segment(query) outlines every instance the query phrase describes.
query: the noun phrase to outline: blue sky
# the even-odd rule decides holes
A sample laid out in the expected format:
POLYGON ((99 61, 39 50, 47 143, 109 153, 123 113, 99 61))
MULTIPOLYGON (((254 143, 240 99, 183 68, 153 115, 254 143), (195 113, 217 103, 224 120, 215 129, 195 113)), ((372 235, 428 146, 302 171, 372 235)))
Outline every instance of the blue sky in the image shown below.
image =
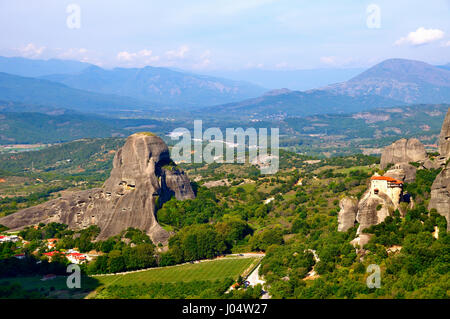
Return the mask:
POLYGON ((368 67, 387 58, 397 57, 421 60, 434 64, 450 63, 450 0, 408 1, 356 1, 246 0, 222 1, 206 0, 172 1, 57 0, 0 0, 0 55, 47 59, 52 58, 74 59, 94 63, 105 67, 166 66, 198 71, 223 70, 237 70, 251 68, 290 70, 295 69, 368 67), (71 28, 67 22, 69 18, 71 22, 71 28))

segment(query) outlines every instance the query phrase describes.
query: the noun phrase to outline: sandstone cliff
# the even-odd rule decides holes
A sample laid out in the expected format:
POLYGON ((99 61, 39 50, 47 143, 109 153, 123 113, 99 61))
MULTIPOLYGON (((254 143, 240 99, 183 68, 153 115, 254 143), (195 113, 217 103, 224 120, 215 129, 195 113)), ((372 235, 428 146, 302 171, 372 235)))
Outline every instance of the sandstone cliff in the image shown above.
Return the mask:
POLYGON ((338 231, 346 231, 355 225, 357 210, 358 212, 358 202, 356 198, 345 197, 341 199, 339 204, 340 208, 338 215, 338 231))
POLYGON ((0 219, 0 223, 12 229, 19 229, 29 225, 41 223, 57 222, 66 224, 72 229, 81 229, 95 224, 99 226, 101 230, 98 239, 104 239, 117 234, 129 227, 133 227, 145 230, 155 243, 166 243, 170 235, 158 223, 156 217, 156 205, 168 200, 172 195, 181 200, 195 197, 187 177, 184 173, 174 166, 171 160, 167 146, 160 138, 150 133, 138 133, 130 136, 123 147, 117 151, 113 161, 113 168, 108 179, 101 188, 76 192, 34 207, 25 209, 0 219))
POLYGON ((399 163, 392 166, 384 175, 385 176, 391 177, 407 183, 410 183, 415 181, 416 175, 416 171, 417 171, 416 167, 408 163, 404 162, 403 163, 399 163))
MULTIPOLYGON (((448 162, 445 168, 439 173, 432 185, 431 190, 431 198, 428 206, 429 210, 435 208, 437 212, 445 217, 447 221, 447 230, 450 230, 450 165, 448 162)), ((449 109, 443 123, 440 135, 439 146, 440 157, 441 163, 445 165, 446 161, 450 160, 450 107, 449 109)))
POLYGON ((437 212, 445 217, 447 221, 447 230, 450 230, 450 167, 448 164, 447 167, 440 172, 433 183, 431 190, 431 198, 429 204, 429 210, 433 209, 433 208, 437 210, 437 212))
POLYGON ((440 156, 442 160, 444 163, 448 160, 450 159, 450 108, 449 108, 443 123, 440 135, 439 144, 439 150, 440 156))
POLYGON ((367 192, 360 201, 358 205, 358 212, 356 216, 356 220, 359 224, 357 234, 361 234, 363 230, 373 225, 376 225, 384 221, 387 216, 391 215, 390 212, 395 210, 398 204, 393 202, 391 198, 385 194, 381 192, 376 195, 370 194, 370 192, 367 192))
POLYGON ((401 139, 388 146, 384 149, 382 153, 380 166, 383 170, 390 164, 406 163, 415 162, 424 162, 427 158, 427 154, 423 145, 417 138, 408 139, 401 139))

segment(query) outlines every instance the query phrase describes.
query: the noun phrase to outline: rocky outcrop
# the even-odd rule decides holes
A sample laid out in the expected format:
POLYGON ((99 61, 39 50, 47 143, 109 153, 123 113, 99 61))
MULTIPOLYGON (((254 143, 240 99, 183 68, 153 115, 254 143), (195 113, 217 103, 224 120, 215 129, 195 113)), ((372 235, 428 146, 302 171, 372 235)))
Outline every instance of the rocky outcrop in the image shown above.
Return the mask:
POLYGON ((427 154, 423 145, 417 138, 408 139, 401 139, 388 146, 384 149, 382 153, 380 166, 383 170, 390 164, 406 163, 415 162, 424 162, 427 158, 427 154))
POLYGON ((429 210, 434 209, 438 210, 436 211, 447 219, 447 231, 450 230, 450 166, 448 166, 440 172, 433 183, 431 189, 431 197, 428 208, 429 210))
POLYGON ((450 159, 450 108, 449 108, 443 123, 440 135, 439 144, 439 151, 441 159, 444 163, 448 160, 450 159))
POLYGON ((340 208, 338 215, 338 231, 346 232, 346 231, 355 225, 358 208, 358 202, 356 198, 345 197, 341 199, 339 204, 340 208))
POLYGON ((157 223, 156 212, 157 206, 174 196, 181 200, 195 197, 187 176, 172 163, 167 146, 160 138, 150 133, 138 133, 130 136, 123 147, 117 151, 113 161, 113 168, 108 179, 101 188, 76 192, 31 208, 25 209, 0 219, 0 223, 12 229, 19 229, 29 225, 41 223, 57 222, 66 224, 72 229, 82 229, 94 224, 99 226, 101 231, 97 239, 104 239, 117 234, 129 227, 133 227, 145 230, 155 243, 166 243, 170 234, 157 223))
POLYGON ((394 211, 396 204, 392 201, 390 197, 385 194, 381 192, 376 195, 374 195, 369 192, 367 192, 360 201, 358 205, 358 211, 356 219, 359 224, 357 234, 361 234, 363 230, 373 225, 376 225, 384 221, 385 218, 391 214, 391 211, 394 211))
POLYGON ((437 158, 438 159, 432 158, 427 158, 424 162, 422 166, 424 166, 422 167, 429 170, 432 169, 437 169, 441 168, 444 163, 445 163, 443 159, 437 158))
MULTIPOLYGON (((428 208, 430 210, 434 208, 440 214, 446 218, 447 222, 447 230, 450 230, 450 164, 447 163, 446 167, 438 174, 431 188, 431 196, 428 208)), ((440 160, 443 165, 450 159, 450 108, 449 108, 441 130, 439 144, 440 160)))
POLYGON ((415 181, 417 168, 414 166, 408 163, 398 163, 391 167, 384 175, 385 176, 391 177, 404 182, 409 183, 413 182, 415 181))

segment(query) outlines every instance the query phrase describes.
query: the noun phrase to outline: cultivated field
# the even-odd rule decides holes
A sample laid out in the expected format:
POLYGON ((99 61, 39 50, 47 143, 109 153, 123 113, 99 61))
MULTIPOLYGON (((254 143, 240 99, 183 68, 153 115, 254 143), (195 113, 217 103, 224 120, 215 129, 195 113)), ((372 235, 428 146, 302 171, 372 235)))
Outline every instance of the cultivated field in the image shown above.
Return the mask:
POLYGON ((182 282, 186 282, 198 280, 211 280, 209 281, 221 280, 225 278, 230 278, 237 279, 237 277, 255 266, 258 262, 260 258, 249 257, 247 258, 230 258, 232 257, 191 264, 185 264, 174 266, 150 269, 145 271, 136 272, 125 274, 115 275, 93 276, 101 284, 107 286, 113 284, 123 286, 135 284, 158 282, 165 283, 182 282))

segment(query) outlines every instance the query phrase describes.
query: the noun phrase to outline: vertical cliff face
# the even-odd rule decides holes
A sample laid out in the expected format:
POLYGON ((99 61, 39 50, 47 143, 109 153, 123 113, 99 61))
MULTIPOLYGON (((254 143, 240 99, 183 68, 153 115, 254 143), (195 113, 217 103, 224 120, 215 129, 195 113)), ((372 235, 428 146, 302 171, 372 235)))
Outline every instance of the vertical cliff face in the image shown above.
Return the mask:
POLYGON ((429 204, 429 210, 435 208, 437 212, 445 217, 447 221, 447 230, 450 230, 450 163, 448 163, 450 156, 450 107, 449 109, 443 123, 440 135, 439 146, 440 158, 443 165, 446 165, 436 178, 431 187, 431 198, 429 204))
POLYGON ((410 183, 415 181, 416 177, 416 173, 417 169, 412 165, 408 163, 399 163, 394 165, 383 175, 386 176, 391 177, 407 183, 410 183))
POLYGON ((0 223, 12 229, 18 228, 39 223, 58 222, 67 224, 71 229, 81 229, 94 224, 99 226, 101 230, 98 239, 104 239, 117 234, 129 227, 133 227, 145 230, 155 243, 167 242, 169 235, 157 222, 156 213, 156 206, 168 200, 173 196, 181 200, 195 197, 187 177, 182 171, 172 165, 170 171, 164 167, 172 164, 167 146, 160 138, 150 133, 138 133, 130 136, 123 147, 117 151, 113 161, 113 168, 109 177, 102 188, 77 192, 18 212, 0 219, 0 223))
POLYGON ((440 135, 439 144, 439 151, 441 159, 445 162, 450 159, 450 108, 449 108, 443 123, 440 135))
POLYGON ((346 197, 341 199, 339 204, 340 208, 338 215, 338 231, 346 231, 355 225, 356 217, 358 210, 358 200, 355 198, 346 197))
POLYGON ((358 205, 358 211, 356 219, 359 224, 357 234, 361 234, 362 230, 363 230, 373 225, 376 225, 384 221, 385 218, 390 215, 390 211, 392 211, 395 209, 396 205, 389 196, 381 192, 376 195, 371 194, 368 192, 360 201, 358 205))
POLYGON ((191 187, 189 179, 183 171, 173 167, 169 165, 170 169, 163 168, 161 172, 161 185, 163 197, 162 200, 164 202, 168 200, 173 196, 179 200, 191 199, 196 198, 191 187))
POLYGON ((390 164, 394 164, 416 162, 423 162, 427 159, 427 155, 424 147, 422 143, 416 138, 408 139, 401 139, 388 146, 383 150, 381 158, 380 166, 383 170, 390 164))
POLYGON ((433 183, 431 190, 431 198, 429 204, 429 210, 434 208, 440 214, 446 218, 447 222, 447 230, 450 230, 450 167, 448 164, 447 167, 440 172, 433 183))

